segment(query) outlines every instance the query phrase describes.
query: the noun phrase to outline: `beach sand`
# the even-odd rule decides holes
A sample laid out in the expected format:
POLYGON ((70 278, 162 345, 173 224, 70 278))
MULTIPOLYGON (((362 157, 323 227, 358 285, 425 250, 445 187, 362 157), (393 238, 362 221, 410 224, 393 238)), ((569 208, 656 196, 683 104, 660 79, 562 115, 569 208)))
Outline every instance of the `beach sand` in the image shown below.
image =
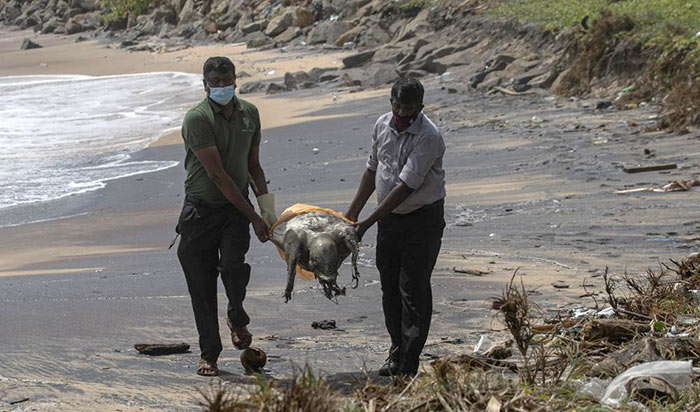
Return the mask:
MULTIPOLYGON (((638 132, 655 112, 650 107, 624 112, 594 112, 595 101, 551 99, 535 96, 519 98, 447 93, 437 79, 426 79, 426 111, 443 129, 447 146, 445 165, 447 171, 446 232, 433 279, 434 317, 424 358, 470 351, 482 333, 494 340, 508 336, 489 304, 516 272, 532 297, 551 316, 567 308, 594 303, 581 295, 602 290, 602 271, 636 273, 669 257, 678 258, 698 249, 697 192, 614 194, 617 189, 697 176, 700 171, 697 149, 698 132, 685 135, 638 132), (675 171, 628 175, 621 172, 620 164, 677 162, 681 167, 675 171), (643 148, 653 149, 655 159, 644 158, 643 148), (569 286, 565 290, 552 287, 557 280, 569 286), (639 128, 630 127, 627 120, 635 120, 639 128)), ((183 197, 184 170, 180 167, 111 181, 105 189, 49 202, 0 210, 0 342, 0 410, 12 409, 1 401, 30 398, 16 407, 68 411, 194 410, 200 397, 197 390, 209 381, 194 374, 199 352, 187 289, 174 250, 168 250, 183 197), (136 354, 134 343, 183 342, 191 344, 191 353, 154 358, 136 354)), ((292 302, 284 304, 285 265, 270 245, 252 241, 248 261, 254 267, 246 302, 256 343, 268 352, 267 375, 283 380, 292 376, 294 367, 308 363, 345 391, 384 361, 388 343, 381 312, 381 293, 374 263, 374 228, 365 237, 360 259, 361 285, 334 303, 324 298, 314 282, 297 282, 292 302), (335 318, 339 328, 334 331, 313 330, 311 321, 335 318)), ((300 202, 346 210, 365 167, 371 129, 377 116, 387 110, 388 89, 351 92, 325 87, 265 97, 261 94, 243 96, 260 107, 263 126, 261 158, 280 212, 287 205, 300 202)), ((4 29, 0 38, 0 75, 47 74, 109 75, 155 71, 199 72, 208 55, 228 55, 247 76, 239 82, 283 77, 284 72, 339 65, 346 51, 251 51, 240 45, 202 46, 167 53, 127 52, 90 41, 74 43, 75 36, 42 36, 4 29), (23 37, 34 37, 44 49, 18 51, 23 37)), ((224 348, 219 365, 226 373, 219 379, 234 384, 253 384, 255 379, 244 374, 223 323, 226 299, 220 289, 221 332, 224 348)), ((177 131, 132 156, 136 160, 182 160, 184 152, 177 131)), ((341 283, 350 283, 350 267, 341 267, 341 283)), ((371 200, 363 214, 375 207, 371 200)))

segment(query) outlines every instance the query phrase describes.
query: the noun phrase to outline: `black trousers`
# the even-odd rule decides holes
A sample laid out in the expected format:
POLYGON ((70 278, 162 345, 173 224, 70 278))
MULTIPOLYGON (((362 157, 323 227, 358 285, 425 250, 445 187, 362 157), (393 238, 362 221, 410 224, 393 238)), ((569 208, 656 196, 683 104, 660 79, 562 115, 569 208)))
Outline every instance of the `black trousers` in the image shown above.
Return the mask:
POLYGON ((420 356, 428 335, 432 312, 432 295, 430 279, 441 245, 441 241, 445 225, 444 216, 444 201, 442 200, 405 215, 391 214, 379 221, 376 251, 376 262, 380 275, 382 291, 382 301, 386 326, 392 342, 390 356, 399 363, 400 372, 413 374, 417 372, 420 356))
POLYGON ((182 235, 177 252, 188 286, 197 327, 202 358, 215 363, 222 350, 219 328, 217 302, 217 278, 220 273, 228 300, 227 314, 232 326, 239 328, 248 324, 250 320, 243 307, 247 286, 249 281, 251 268, 245 261, 250 241, 249 220, 232 205, 211 205, 187 194, 178 222, 177 232, 182 235))

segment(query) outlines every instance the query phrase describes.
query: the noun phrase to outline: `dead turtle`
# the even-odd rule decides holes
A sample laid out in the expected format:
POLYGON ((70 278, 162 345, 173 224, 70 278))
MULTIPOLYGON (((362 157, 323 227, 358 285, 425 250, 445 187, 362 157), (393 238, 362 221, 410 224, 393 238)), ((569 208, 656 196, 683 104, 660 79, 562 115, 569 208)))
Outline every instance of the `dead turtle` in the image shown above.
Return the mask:
POLYGON ((308 211, 285 215, 285 211, 277 224, 273 226, 271 239, 282 251, 288 267, 287 278, 287 283, 284 295, 286 303, 290 300, 298 268, 311 272, 321 285, 325 296, 331 300, 337 296, 345 294, 345 288, 340 288, 337 282, 338 270, 344 260, 351 254, 353 288, 357 287, 359 280, 359 272, 357 268, 358 248, 358 242, 356 232, 347 219, 332 210, 303 205, 294 206, 307 206, 308 211))

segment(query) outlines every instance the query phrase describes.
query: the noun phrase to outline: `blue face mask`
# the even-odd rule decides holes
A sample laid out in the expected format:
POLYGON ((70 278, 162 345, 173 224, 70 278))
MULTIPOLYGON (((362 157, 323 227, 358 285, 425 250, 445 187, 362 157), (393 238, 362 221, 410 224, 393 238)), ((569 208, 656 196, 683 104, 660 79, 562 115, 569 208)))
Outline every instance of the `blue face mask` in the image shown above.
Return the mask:
POLYGON ((209 93, 209 97, 215 102, 221 105, 227 105, 231 101, 235 94, 235 86, 233 85, 224 87, 210 88, 209 93))

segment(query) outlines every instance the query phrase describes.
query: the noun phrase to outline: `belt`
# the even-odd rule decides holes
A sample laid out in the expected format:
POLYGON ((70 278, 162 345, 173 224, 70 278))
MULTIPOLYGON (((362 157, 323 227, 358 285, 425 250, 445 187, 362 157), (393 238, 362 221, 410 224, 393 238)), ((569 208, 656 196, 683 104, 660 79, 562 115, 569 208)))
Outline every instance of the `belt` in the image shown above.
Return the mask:
MULTIPOLYGON (((185 201, 196 206, 203 206, 212 209, 217 209, 229 207, 233 207, 235 208, 233 204, 228 202, 219 204, 217 203, 211 203, 197 197, 189 193, 186 192, 185 201)), ((247 198, 247 192, 242 195, 247 198)))
POLYGON ((406 217, 411 216, 428 211, 433 209, 444 205, 444 198, 427 205, 425 205, 411 212, 405 214, 391 213, 390 214, 390 215, 398 217, 406 217))

